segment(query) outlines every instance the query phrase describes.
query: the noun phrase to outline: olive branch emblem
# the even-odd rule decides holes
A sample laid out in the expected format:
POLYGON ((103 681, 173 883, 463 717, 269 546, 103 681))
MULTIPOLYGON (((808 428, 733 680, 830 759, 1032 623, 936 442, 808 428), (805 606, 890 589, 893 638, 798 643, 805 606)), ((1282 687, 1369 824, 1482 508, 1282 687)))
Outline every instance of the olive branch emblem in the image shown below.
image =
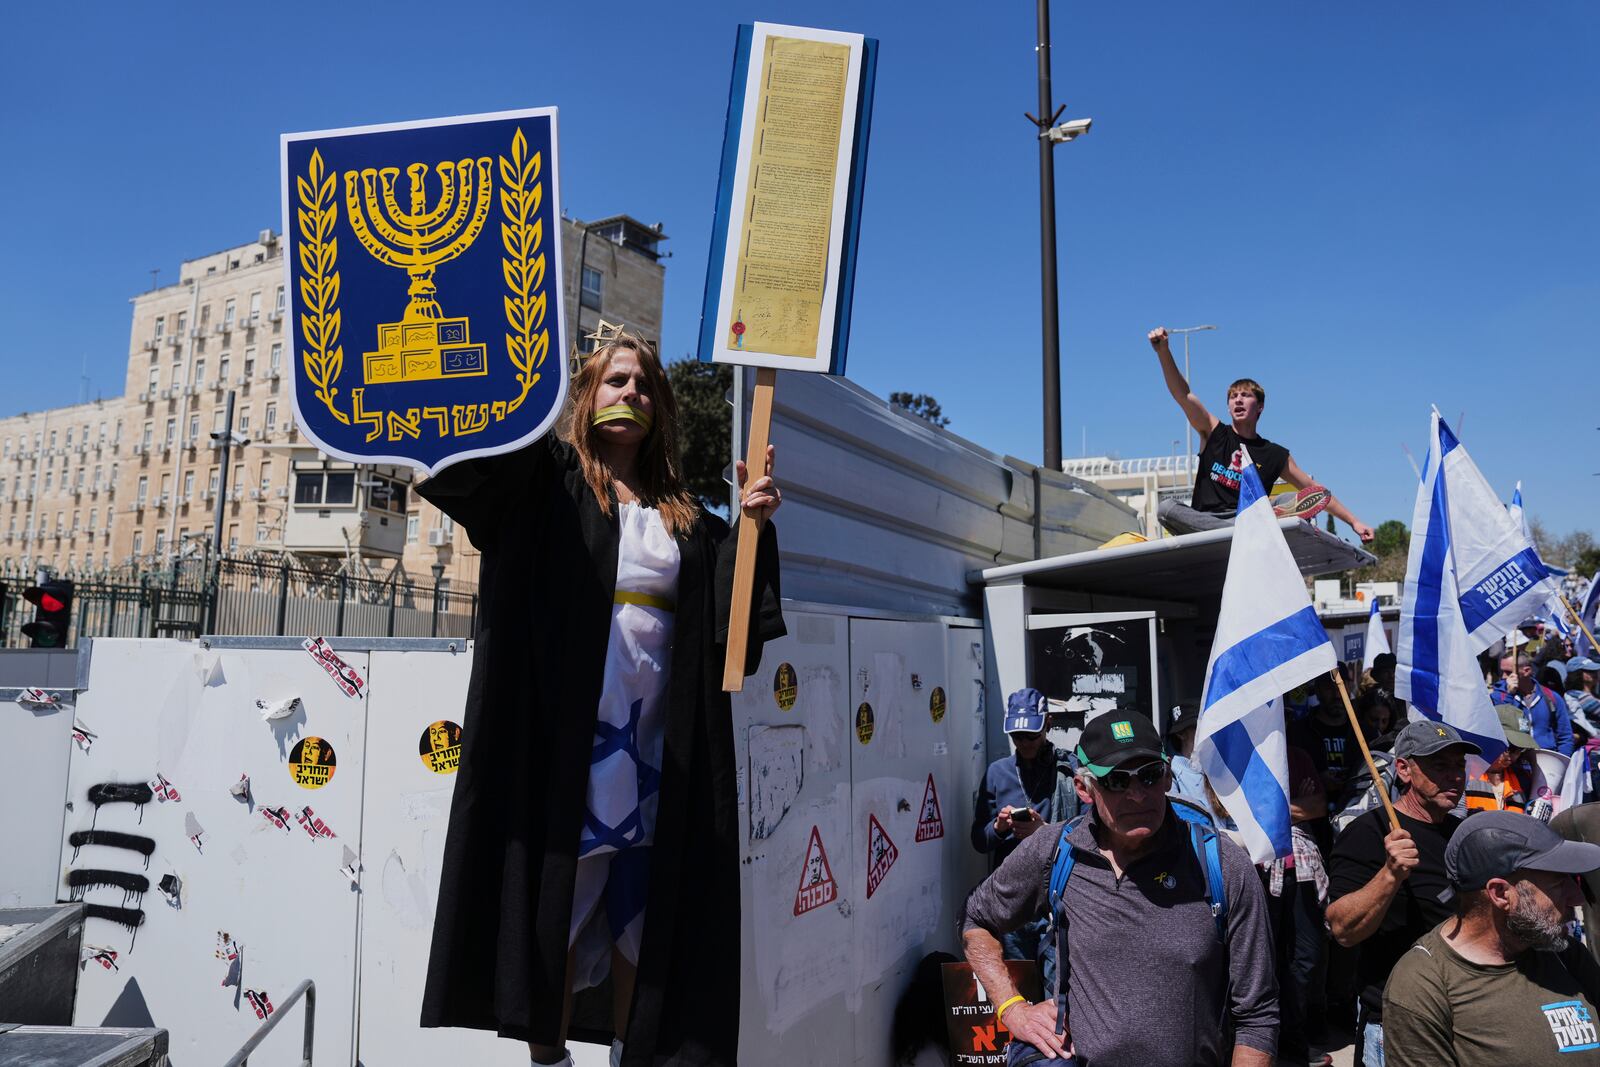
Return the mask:
POLYGON ((506 253, 502 260, 503 274, 509 293, 503 298, 509 331, 506 335, 508 356, 518 372, 519 395, 506 405, 505 412, 515 411, 541 376, 539 370, 549 350, 549 332, 543 328, 548 303, 542 288, 547 262, 542 247, 542 222, 537 216, 542 200, 542 154, 528 155, 527 144, 520 127, 514 135, 510 157, 499 157, 501 179, 500 202, 505 221, 501 225, 502 242, 506 253))
POLYGON ((340 287, 340 276, 336 269, 337 240, 333 233, 337 218, 335 174, 324 174, 324 164, 319 151, 313 151, 306 176, 296 178, 300 206, 297 216, 301 239, 298 249, 302 275, 298 283, 304 310, 299 318, 305 345, 301 359, 316 396, 339 422, 348 425, 349 417, 333 405, 339 389, 333 385, 342 370, 343 354, 339 339, 341 317, 336 305, 340 287))

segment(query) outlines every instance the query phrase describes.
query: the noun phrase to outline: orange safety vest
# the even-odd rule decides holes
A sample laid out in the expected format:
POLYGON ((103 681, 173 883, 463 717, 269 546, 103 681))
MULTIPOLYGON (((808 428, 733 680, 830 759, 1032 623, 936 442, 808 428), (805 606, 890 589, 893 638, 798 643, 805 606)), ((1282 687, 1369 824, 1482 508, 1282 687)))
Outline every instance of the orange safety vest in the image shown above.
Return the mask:
POLYGON ((1508 768, 1503 775, 1503 780, 1498 784, 1491 781, 1487 771, 1482 775, 1469 779, 1467 785, 1466 806, 1469 812, 1502 810, 1523 813, 1526 807, 1526 793, 1515 770, 1508 768))

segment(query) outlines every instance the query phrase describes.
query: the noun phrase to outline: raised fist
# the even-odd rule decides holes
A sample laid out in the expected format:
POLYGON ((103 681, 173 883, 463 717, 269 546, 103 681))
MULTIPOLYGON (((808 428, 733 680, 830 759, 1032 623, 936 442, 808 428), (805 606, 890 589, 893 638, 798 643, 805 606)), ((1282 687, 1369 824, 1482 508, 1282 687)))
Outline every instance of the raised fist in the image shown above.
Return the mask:
POLYGON ((1157 327, 1149 332, 1148 339, 1153 347, 1159 352, 1167 348, 1168 344, 1168 330, 1164 327, 1157 327))

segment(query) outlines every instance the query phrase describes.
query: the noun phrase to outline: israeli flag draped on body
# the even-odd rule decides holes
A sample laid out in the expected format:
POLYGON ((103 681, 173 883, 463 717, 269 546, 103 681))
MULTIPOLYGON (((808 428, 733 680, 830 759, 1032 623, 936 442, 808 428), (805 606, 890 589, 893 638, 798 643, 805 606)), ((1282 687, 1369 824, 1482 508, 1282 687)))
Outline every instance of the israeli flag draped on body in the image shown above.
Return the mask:
POLYGON ((1374 594, 1369 616, 1369 622, 1364 644, 1363 670, 1371 670, 1377 655, 1392 652, 1383 626, 1380 609, 1376 595, 1374 594))
MULTIPOLYGON (((1396 695, 1428 719, 1447 722, 1482 749, 1482 759, 1491 762, 1506 748, 1505 736, 1478 667, 1476 654, 1507 630, 1501 615, 1526 616, 1529 604, 1522 594, 1507 602, 1516 610, 1496 612, 1485 625, 1499 627, 1484 641, 1469 631, 1468 597, 1458 593, 1457 574, 1461 567, 1464 536, 1468 558, 1481 561, 1493 527, 1503 522, 1511 529, 1511 519, 1491 492, 1484 501, 1486 486, 1450 429, 1434 411, 1429 451, 1415 505, 1403 603, 1398 635, 1396 695), (1477 515, 1464 511, 1460 497, 1476 506, 1477 515)), ((1529 566, 1540 567, 1531 549, 1524 558, 1529 566)))
POLYGON ((1208 665, 1194 754, 1222 803, 1237 822, 1253 861, 1260 863, 1289 855, 1292 849, 1283 694, 1336 667, 1335 651, 1316 615, 1302 578, 1247 450, 1241 462, 1240 498, 1216 634, 1208 665))

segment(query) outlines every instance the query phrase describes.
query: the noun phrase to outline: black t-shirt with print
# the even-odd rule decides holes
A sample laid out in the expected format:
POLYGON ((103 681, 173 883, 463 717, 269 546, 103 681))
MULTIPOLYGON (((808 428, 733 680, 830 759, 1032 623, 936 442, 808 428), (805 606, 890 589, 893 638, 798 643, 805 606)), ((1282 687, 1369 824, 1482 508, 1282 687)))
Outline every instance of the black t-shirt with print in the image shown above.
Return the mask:
POLYGON ((1290 453, 1287 449, 1264 438, 1242 439, 1228 423, 1219 423, 1207 437, 1201 448, 1191 504, 1195 510, 1208 513, 1230 513, 1238 509, 1241 461, 1240 448, 1241 443, 1248 448, 1265 490, 1269 493, 1287 466, 1290 453))
MULTIPOLYGON (((1360 944, 1358 979, 1361 999, 1374 1022, 1381 1022, 1384 987, 1396 962, 1422 935, 1454 914, 1453 899, 1445 869, 1444 854, 1448 842, 1462 821, 1450 815, 1441 823, 1426 823, 1398 811, 1399 823, 1414 838, 1420 861, 1395 894, 1376 932, 1360 944)), ((1329 904, 1364 888, 1384 865, 1387 854, 1384 841, 1390 829, 1386 812, 1380 807, 1355 818, 1337 838, 1327 865, 1329 878, 1329 904)))

